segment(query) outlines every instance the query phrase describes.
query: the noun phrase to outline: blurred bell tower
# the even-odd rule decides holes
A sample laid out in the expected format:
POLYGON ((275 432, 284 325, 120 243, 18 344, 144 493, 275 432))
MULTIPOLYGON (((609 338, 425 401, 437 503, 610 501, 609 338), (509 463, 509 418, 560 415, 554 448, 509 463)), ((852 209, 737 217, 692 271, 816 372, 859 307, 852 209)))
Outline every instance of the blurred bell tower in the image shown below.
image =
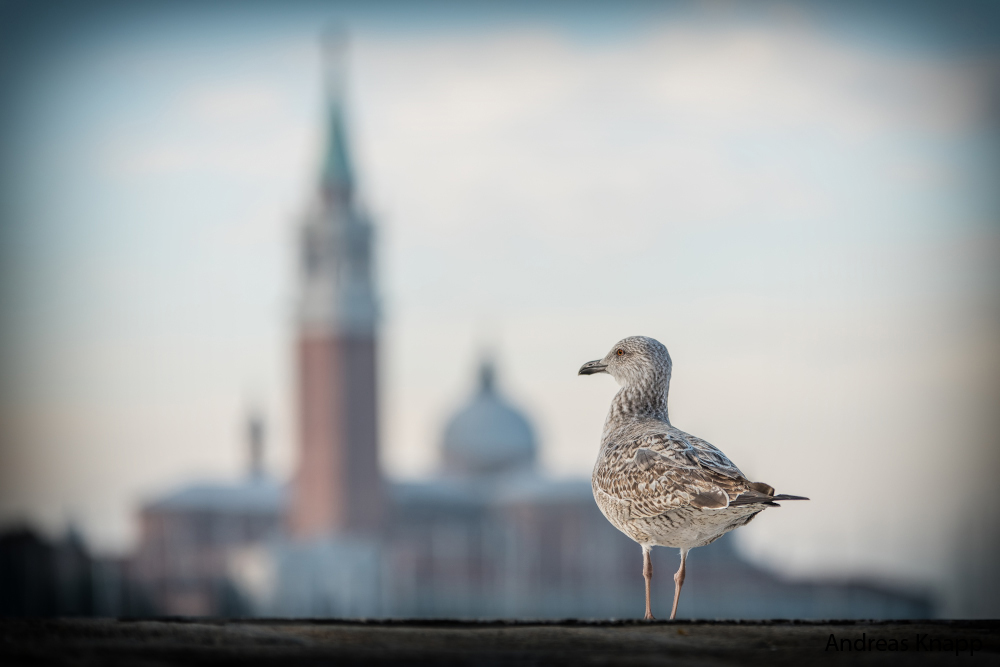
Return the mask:
POLYGON ((323 39, 323 59, 326 96, 326 143, 316 195, 301 224, 299 243, 299 297, 297 319, 297 361, 299 454, 290 519, 292 535, 304 539, 347 533, 373 533, 378 531, 383 508, 383 487, 378 460, 376 380, 376 336, 377 314, 372 262, 373 231, 371 223, 356 200, 354 175, 349 155, 344 118, 344 102, 347 42, 344 33, 329 33, 323 39))

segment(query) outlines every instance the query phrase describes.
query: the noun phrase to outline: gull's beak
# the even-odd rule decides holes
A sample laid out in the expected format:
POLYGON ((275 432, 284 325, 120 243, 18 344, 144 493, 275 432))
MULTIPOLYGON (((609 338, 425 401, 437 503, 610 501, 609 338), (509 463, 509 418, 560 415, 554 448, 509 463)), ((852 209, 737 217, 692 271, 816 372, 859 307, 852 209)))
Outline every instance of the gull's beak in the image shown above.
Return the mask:
POLYGON ((587 375, 607 372, 607 364, 603 363, 603 360, 595 360, 586 363, 580 368, 578 374, 581 375, 587 375))

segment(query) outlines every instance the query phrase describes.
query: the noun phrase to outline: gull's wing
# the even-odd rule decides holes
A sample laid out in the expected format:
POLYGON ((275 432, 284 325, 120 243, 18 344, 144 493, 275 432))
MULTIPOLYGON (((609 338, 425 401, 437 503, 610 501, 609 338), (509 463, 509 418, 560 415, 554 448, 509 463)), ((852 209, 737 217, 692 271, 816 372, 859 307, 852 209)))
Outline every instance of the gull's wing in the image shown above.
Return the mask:
MULTIPOLYGON (((673 429, 675 433, 680 435, 698 451, 699 460, 705 465, 722 474, 731 477, 749 481, 722 451, 706 441, 686 433, 673 429)), ((770 506, 780 506, 774 501, 787 500, 809 500, 805 497, 786 494, 775 495, 775 489, 766 483, 758 482, 750 482, 748 490, 734 498, 730 495, 730 504, 735 505, 764 504, 770 506)))
POLYGON ((747 479, 732 461, 718 448, 704 440, 673 428, 668 436, 676 440, 678 438, 690 445, 697 453, 698 458, 702 465, 709 467, 723 475, 734 478, 747 479))
POLYGON ((710 445, 708 449, 696 446, 687 435, 680 432, 668 432, 647 435, 622 443, 610 444, 610 456, 603 456, 594 472, 593 481, 595 488, 618 500, 630 503, 630 516, 635 518, 655 516, 686 505, 704 509, 717 509, 727 507, 730 501, 751 490, 750 483, 722 453, 710 445))

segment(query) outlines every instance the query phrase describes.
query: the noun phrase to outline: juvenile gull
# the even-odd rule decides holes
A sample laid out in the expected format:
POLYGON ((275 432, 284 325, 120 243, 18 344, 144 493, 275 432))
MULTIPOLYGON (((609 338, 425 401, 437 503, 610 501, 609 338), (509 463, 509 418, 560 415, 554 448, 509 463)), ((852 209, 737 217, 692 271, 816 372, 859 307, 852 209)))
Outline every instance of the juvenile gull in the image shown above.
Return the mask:
POLYGON ((780 500, 808 500, 802 496, 776 495, 771 485, 750 481, 717 447, 677 429, 668 420, 667 401, 672 362, 665 346, 650 337, 634 336, 619 341, 603 359, 588 362, 579 369, 580 376, 608 372, 622 386, 613 400, 603 429, 601 447, 592 476, 593 495, 604 516, 617 528, 642 546, 646 601, 645 619, 653 619, 650 604, 651 561, 649 552, 654 545, 680 548, 681 565, 674 576, 675 590, 670 619, 675 619, 689 549, 709 544, 731 530, 748 523, 760 512, 780 500))

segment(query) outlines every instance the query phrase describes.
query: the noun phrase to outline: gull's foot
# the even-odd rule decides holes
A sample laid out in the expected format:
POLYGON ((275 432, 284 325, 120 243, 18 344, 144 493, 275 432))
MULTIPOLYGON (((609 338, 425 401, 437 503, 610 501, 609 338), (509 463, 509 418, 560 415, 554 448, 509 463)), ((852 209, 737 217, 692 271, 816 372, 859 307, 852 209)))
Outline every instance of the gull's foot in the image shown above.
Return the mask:
POLYGON ((646 612, 645 617, 644 615, 644 620, 656 620, 654 616, 649 612, 646 612))

